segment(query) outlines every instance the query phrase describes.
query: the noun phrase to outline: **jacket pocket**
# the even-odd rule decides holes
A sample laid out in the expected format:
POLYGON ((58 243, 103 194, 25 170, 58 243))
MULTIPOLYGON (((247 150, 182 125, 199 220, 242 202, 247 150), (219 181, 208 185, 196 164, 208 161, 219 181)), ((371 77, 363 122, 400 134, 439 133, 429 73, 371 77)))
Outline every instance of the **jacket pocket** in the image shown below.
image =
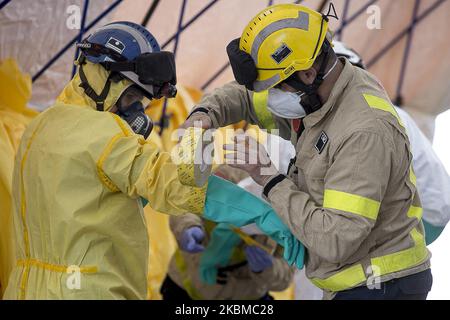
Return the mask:
POLYGON ((323 201, 324 179, 327 171, 327 165, 326 161, 314 153, 305 154, 298 158, 295 165, 298 169, 298 184, 301 190, 307 192, 313 199, 317 204, 321 204, 323 201))

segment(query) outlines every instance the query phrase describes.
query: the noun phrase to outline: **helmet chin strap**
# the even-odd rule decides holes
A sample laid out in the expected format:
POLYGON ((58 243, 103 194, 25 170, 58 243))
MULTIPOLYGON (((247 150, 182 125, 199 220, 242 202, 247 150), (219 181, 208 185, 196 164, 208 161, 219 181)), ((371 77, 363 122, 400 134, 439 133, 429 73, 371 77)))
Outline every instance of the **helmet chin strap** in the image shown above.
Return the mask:
POLYGON ((317 76, 314 80, 312 84, 307 85, 297 77, 296 72, 291 76, 284 82, 296 90, 305 93, 302 97, 302 105, 304 108, 307 115, 312 113, 320 109, 323 104, 319 95, 318 94, 318 89, 323 82, 325 78, 329 75, 336 66, 338 61, 337 59, 331 68, 326 72, 325 70, 328 64, 330 54, 330 50, 331 46, 327 40, 325 40, 323 48, 323 52, 326 54, 322 62, 317 76))
POLYGON ((338 62, 338 58, 336 57, 335 61, 332 66, 329 70, 323 77, 323 79, 326 79, 330 73, 334 70, 338 62))
POLYGON ((100 95, 98 95, 89 83, 83 69, 83 65, 85 64, 85 57, 82 55, 78 61, 79 67, 79 74, 81 81, 79 86, 84 90, 85 94, 95 102, 97 111, 104 111, 104 103, 107 97, 110 90, 112 78, 113 78, 113 73, 110 73, 108 77, 100 95))

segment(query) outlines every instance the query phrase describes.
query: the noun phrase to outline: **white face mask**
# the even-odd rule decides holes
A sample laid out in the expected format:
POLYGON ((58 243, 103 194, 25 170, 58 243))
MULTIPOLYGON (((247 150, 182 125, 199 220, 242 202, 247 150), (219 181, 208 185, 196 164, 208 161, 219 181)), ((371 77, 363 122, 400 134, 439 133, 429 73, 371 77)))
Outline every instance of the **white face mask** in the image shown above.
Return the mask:
POLYGON ((301 104, 301 99, 302 95, 295 94, 297 93, 283 91, 275 88, 270 88, 268 95, 268 109, 274 114, 279 117, 287 119, 297 119, 302 118, 306 116, 305 110, 301 104))
MULTIPOLYGON (((299 94, 293 92, 289 92, 274 88, 269 89, 268 102, 268 109, 274 114, 279 117, 287 119, 297 119, 302 118, 306 116, 306 112, 304 108, 301 103, 302 98, 305 94, 303 93, 299 95, 299 94)), ((327 73, 323 77, 323 79, 327 78, 327 77, 337 65, 338 60, 337 58, 333 65, 327 73)))

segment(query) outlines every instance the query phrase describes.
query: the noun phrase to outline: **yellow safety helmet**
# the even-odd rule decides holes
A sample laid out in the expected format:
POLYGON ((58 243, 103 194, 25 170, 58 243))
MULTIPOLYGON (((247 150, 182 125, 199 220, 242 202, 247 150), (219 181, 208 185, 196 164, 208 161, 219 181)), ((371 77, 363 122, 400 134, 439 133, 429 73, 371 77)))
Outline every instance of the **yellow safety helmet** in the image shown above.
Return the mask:
POLYGON ((262 91, 273 87, 291 76, 295 72, 310 69, 319 54, 326 37, 328 28, 328 17, 301 5, 291 4, 277 4, 269 7, 260 12, 245 28, 239 42, 239 49, 251 56, 257 71, 257 77, 253 84, 253 91, 262 91))

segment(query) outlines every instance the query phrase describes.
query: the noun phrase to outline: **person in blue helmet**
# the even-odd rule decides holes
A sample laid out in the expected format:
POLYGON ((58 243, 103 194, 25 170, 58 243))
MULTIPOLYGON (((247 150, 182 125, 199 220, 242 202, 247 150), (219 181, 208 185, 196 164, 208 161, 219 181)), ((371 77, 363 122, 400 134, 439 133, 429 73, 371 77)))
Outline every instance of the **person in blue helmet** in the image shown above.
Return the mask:
POLYGON ((24 133, 16 159, 13 184, 15 241, 17 249, 15 267, 11 274, 4 299, 145 299, 147 294, 148 237, 141 199, 145 198, 155 210, 174 215, 191 212, 201 215, 203 208, 192 208, 192 203, 204 203, 205 188, 184 186, 179 181, 176 167, 167 153, 161 152, 155 144, 146 140, 152 129, 152 123, 143 110, 149 99, 174 96, 176 92, 175 61, 172 53, 161 51, 156 39, 145 28, 130 22, 114 22, 99 29, 78 45, 81 50, 76 75, 66 86, 53 105, 33 120, 24 133))

